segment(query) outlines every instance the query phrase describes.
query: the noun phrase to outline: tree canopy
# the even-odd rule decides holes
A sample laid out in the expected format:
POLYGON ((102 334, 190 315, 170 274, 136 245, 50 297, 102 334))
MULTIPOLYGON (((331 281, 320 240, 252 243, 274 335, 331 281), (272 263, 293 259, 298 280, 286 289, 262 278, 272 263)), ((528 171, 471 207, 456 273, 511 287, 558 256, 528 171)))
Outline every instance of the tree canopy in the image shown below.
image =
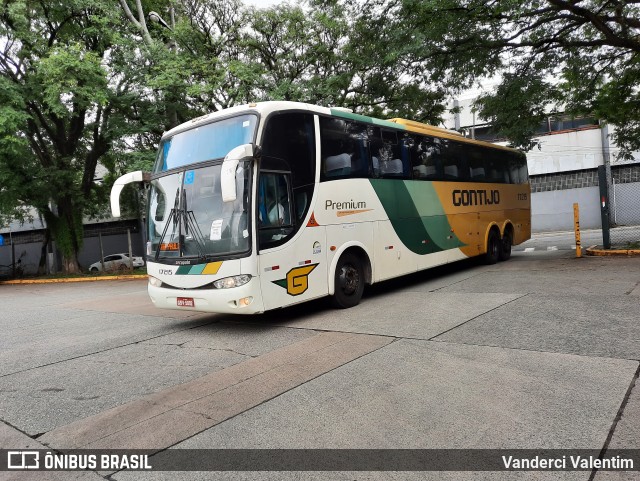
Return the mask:
POLYGON ((640 147, 640 6, 638 1, 592 0, 527 0, 523 1, 483 0, 399 0, 383 3, 395 12, 393 28, 400 30, 398 45, 404 44, 408 55, 418 63, 434 66, 440 63, 447 83, 454 89, 465 88, 478 79, 497 75, 501 79, 498 88, 479 99, 478 112, 519 147, 527 147, 540 118, 551 105, 562 112, 593 116, 617 126, 616 141, 627 155, 640 147))
POLYGON ((94 0, 74 0, 65 3, 22 0, 4 3, 0 12, 0 88, 3 108, 0 117, 0 175, 2 184, 0 205, 12 210, 33 206, 45 219, 63 254, 66 271, 77 270, 77 253, 82 241, 82 220, 99 190, 94 181, 98 160, 108 154, 119 134, 116 104, 121 100, 122 92, 118 73, 105 67, 106 56, 114 43, 119 43, 115 28, 118 19, 108 1, 94 0))

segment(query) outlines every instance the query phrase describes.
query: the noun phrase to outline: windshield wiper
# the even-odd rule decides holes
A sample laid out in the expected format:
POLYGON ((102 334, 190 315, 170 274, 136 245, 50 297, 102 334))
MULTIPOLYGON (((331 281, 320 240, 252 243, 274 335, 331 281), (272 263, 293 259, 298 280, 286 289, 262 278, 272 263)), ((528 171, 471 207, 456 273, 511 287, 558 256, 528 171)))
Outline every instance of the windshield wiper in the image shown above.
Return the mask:
MULTIPOLYGON (((187 207, 186 190, 182 190, 182 205, 181 214, 185 227, 185 235, 188 236, 190 230, 192 239, 195 241, 199 254, 199 258, 206 259, 206 255, 204 251, 205 241, 204 237, 195 218, 193 211, 189 211, 187 207)), ((181 238, 181 257, 183 254, 184 239, 181 238)))
POLYGON ((204 251, 205 243, 204 237, 195 218, 193 211, 187 211, 186 191, 182 190, 182 195, 180 195, 180 189, 177 190, 175 200, 173 209, 171 209, 161 236, 159 240, 158 247, 156 251, 155 260, 159 258, 162 247, 170 225, 173 224, 173 232, 175 232, 175 228, 178 227, 178 244, 179 257, 184 257, 186 238, 189 235, 194 242, 198 251, 198 259, 206 259, 207 257, 204 251), (180 199, 182 199, 181 205, 180 207, 180 199), (183 225, 184 227, 184 235, 183 232, 183 225))

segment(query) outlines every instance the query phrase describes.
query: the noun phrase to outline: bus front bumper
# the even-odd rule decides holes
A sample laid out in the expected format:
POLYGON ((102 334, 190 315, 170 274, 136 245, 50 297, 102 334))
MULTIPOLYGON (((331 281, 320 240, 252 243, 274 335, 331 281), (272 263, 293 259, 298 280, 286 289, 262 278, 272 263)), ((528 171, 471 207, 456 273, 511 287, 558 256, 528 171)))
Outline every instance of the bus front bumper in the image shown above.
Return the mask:
POLYGON ((236 314, 255 314, 264 312, 259 278, 253 277, 247 284, 237 287, 226 289, 179 289, 153 286, 148 283, 148 293, 155 307, 163 309, 186 310, 204 312, 236 314))

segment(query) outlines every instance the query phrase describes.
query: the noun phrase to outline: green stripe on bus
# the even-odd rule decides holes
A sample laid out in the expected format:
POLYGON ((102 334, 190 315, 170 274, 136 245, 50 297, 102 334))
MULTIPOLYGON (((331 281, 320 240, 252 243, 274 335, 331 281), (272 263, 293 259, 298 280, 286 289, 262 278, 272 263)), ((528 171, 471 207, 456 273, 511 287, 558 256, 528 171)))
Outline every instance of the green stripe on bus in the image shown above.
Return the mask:
POLYGON ((208 264, 200 264, 198 265, 193 265, 189 271, 189 274, 192 275, 198 275, 202 273, 207 265, 208 264))
POLYGON ((403 130, 407 128, 403 125, 388 121, 370 117, 362 115, 335 109, 330 109, 332 115, 343 118, 372 124, 385 127, 403 130))
POLYGON ((388 121, 375 118, 372 118, 372 123, 375 125, 382 126, 395 129, 406 130, 406 126, 404 125, 393 122, 388 121))
POLYGON ((204 271, 208 264, 197 264, 199 265, 187 266, 180 266, 176 272, 176 275, 200 275, 204 271))
POLYGON ((413 252, 420 255, 428 254, 465 245, 452 233, 450 224, 431 183, 424 181, 401 181, 390 179, 371 179, 370 181, 396 233, 404 245, 413 252))

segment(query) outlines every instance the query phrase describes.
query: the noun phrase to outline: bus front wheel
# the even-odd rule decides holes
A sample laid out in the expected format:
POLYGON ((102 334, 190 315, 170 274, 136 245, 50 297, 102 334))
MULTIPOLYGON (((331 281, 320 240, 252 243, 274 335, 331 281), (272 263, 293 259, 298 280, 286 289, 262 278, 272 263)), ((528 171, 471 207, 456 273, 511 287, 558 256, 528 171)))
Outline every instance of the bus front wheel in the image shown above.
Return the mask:
POLYGON ((333 306, 340 308, 349 308, 358 304, 362 296, 364 289, 364 270, 360 259, 352 253, 346 252, 340 258, 336 267, 334 283, 334 293, 331 299, 333 306))

